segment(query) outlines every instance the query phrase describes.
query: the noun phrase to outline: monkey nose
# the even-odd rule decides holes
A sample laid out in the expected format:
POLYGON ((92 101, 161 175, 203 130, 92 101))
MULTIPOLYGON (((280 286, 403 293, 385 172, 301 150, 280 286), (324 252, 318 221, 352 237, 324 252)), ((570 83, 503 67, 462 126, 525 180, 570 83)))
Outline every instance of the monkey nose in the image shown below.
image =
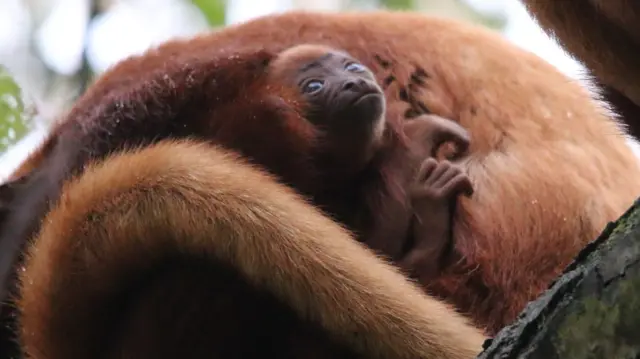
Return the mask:
POLYGON ((362 79, 351 79, 346 81, 345 81, 342 87, 343 91, 356 91, 358 92, 367 90, 367 82, 362 79))

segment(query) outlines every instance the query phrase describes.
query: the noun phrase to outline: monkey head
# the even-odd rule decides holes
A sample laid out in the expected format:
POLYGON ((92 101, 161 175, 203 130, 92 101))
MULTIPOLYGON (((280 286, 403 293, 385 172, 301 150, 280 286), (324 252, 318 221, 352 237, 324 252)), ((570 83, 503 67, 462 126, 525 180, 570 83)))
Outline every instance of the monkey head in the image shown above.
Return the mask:
POLYGON ((296 88, 305 104, 303 108, 303 117, 320 131, 323 145, 320 146, 331 160, 337 164, 347 165, 353 170, 357 170, 369 163, 382 144, 385 127, 385 100, 383 91, 376 81, 373 72, 346 53, 326 46, 306 44, 292 47, 280 53, 271 64, 270 74, 277 82, 289 87, 296 88))

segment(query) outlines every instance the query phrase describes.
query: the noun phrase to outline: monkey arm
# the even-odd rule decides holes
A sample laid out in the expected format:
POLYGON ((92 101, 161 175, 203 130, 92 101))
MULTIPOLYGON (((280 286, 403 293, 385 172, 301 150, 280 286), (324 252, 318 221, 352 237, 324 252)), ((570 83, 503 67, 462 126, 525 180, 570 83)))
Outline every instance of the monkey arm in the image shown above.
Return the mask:
MULTIPOLYGON (((442 259, 452 244, 451 221, 458 195, 464 193, 469 195, 474 191, 470 180, 461 167, 444 160, 440 162, 433 157, 448 156, 439 149, 449 142, 451 146, 448 157, 460 157, 467 153, 470 142, 470 135, 463 127, 451 120, 434 115, 424 114, 404 121, 403 126, 404 134, 407 138, 409 146, 404 165, 407 174, 406 187, 410 203, 406 205, 410 215, 407 229, 408 245, 399 261, 399 265, 407 272, 417 276, 422 284, 428 283, 430 278, 436 275, 442 259)), ((400 212, 403 216, 407 212, 400 212)))
MULTIPOLYGON (((378 254, 395 261, 401 258, 405 243, 408 238, 414 212, 404 188, 400 188, 402 197, 390 194, 382 179, 368 183, 360 191, 369 205, 360 207, 356 210, 352 228, 361 228, 358 236, 366 245, 378 254)), ((402 173, 403 168, 398 168, 396 173, 402 173)))
MULTIPOLYGON (((361 229, 357 236, 362 239, 367 246, 393 260, 399 260, 402 256, 405 243, 409 237, 409 233, 414 212, 406 189, 411 185, 416 163, 419 163, 403 145, 388 150, 384 158, 380 159, 378 166, 385 171, 371 175, 372 180, 363 185, 359 190, 360 195, 367 205, 359 206, 355 212, 352 227, 361 229)), ((387 136, 398 135, 403 136, 400 124, 403 124, 405 113, 409 108, 407 104, 399 102, 387 103, 386 114, 387 136)), ((403 143, 406 139, 402 138, 393 140, 403 143)))
MULTIPOLYGON (((402 187, 401 196, 384 194, 382 181, 374 181, 362 192, 379 196, 370 202, 384 203, 384 206, 369 205, 365 208, 375 208, 377 217, 374 225, 357 225, 358 228, 369 227, 374 229, 362 235, 368 246, 385 254, 396 260, 401 260, 405 263, 413 262, 402 258, 408 238, 412 237, 409 233, 412 228, 420 227, 415 231, 423 244, 437 238, 442 243, 449 237, 448 224, 443 228, 442 224, 449 221, 451 217, 449 199, 463 190, 472 190, 469 181, 465 180, 466 185, 449 187, 443 186, 454 183, 451 178, 443 178, 441 182, 436 179, 432 182, 423 183, 425 178, 418 180, 421 190, 426 188, 431 193, 425 201, 420 201, 422 207, 429 208, 419 211, 418 217, 426 224, 415 226, 413 219, 416 213, 409 188, 416 185, 415 175, 423 161, 439 154, 446 155, 440 149, 446 144, 450 144, 449 158, 460 157, 466 154, 470 143, 470 135, 463 127, 451 120, 434 115, 422 114, 410 119, 404 119, 409 106, 403 103, 392 103, 387 107, 387 124, 401 123, 404 139, 408 144, 408 148, 394 153, 383 167, 398 177, 396 185, 402 187), (386 195, 384 199, 379 198, 386 195)), ((359 213, 357 220, 362 221, 369 219, 368 213, 359 213)))
POLYGON ((89 168, 83 175, 66 184, 59 202, 48 215, 41 231, 29 249, 21 279, 21 294, 19 299, 21 343, 33 359, 86 358, 110 350, 104 357, 166 357, 180 348, 179 357, 196 357, 203 353, 218 353, 222 357, 241 357, 242 348, 256 346, 263 352, 271 348, 294 351, 297 346, 321 354, 332 340, 339 349, 325 357, 354 357, 347 353, 384 358, 473 358, 480 351, 484 336, 447 306, 423 294, 393 268, 379 260, 341 228, 269 176, 243 163, 238 157, 207 145, 184 142, 165 142, 137 151, 122 153, 89 168), (282 331, 282 338, 288 333, 328 333, 329 338, 323 342, 309 336, 260 345, 259 338, 272 331, 282 331), (261 317, 249 306, 256 304, 262 312, 261 317), (238 329, 236 320, 247 325, 238 329), (167 325, 153 327, 158 321, 167 325), (194 330, 189 323, 198 323, 194 330))
POLYGON ((447 252, 451 249, 453 242, 452 229, 453 225, 452 220, 458 196, 462 194, 469 196, 473 193, 473 187, 469 178, 460 166, 451 163, 445 160, 439 162, 433 158, 427 158, 422 164, 417 176, 416 182, 411 186, 410 191, 415 218, 412 223, 412 232, 413 244, 399 264, 404 270, 416 276, 420 283, 428 283, 437 276, 447 252))

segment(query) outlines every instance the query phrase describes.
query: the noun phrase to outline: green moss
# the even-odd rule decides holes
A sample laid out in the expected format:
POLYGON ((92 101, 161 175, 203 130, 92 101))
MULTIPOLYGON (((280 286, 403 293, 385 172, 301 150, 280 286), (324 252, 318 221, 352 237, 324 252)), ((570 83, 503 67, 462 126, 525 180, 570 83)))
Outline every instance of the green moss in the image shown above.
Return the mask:
POLYGON ((629 234, 633 228, 640 225, 640 206, 635 207, 637 208, 632 209, 630 213, 625 217, 620 219, 614 229, 610 235, 610 237, 621 235, 623 236, 629 234))
POLYGON ((609 300, 600 297, 595 293, 571 305, 583 307, 581 309, 569 310, 573 314, 568 315, 560 324, 556 335, 553 341, 556 349, 557 357, 565 359, 599 358, 614 359, 637 359, 640 354, 640 344, 637 339, 640 332, 640 278, 625 280, 624 278, 615 284, 618 288, 608 288, 608 292, 613 292, 613 297, 609 300))
MULTIPOLYGON (((619 220, 609 236, 592 255, 599 257, 590 260, 593 266, 589 271, 592 272, 581 285, 582 293, 589 293, 572 303, 564 311, 570 314, 563 318, 557 327, 553 342, 559 358, 568 359, 596 358, 617 359, 638 359, 640 355, 640 296, 640 265, 629 260, 634 258, 640 244, 634 238, 634 233, 640 225, 640 207, 636 207, 619 220), (619 249, 614 250, 614 244, 621 241, 629 242, 622 254, 619 249), (604 278, 614 278, 608 283, 603 283, 604 278), (605 286, 601 290, 597 290, 598 286, 605 286)), ((583 295, 575 294, 579 298, 583 295)), ((628 243, 619 243, 620 246, 628 243)))

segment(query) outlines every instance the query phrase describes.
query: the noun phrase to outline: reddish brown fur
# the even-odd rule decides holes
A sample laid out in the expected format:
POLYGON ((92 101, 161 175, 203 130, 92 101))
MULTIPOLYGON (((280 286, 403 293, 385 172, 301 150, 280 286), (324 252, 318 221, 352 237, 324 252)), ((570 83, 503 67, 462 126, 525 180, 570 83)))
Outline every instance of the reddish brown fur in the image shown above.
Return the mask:
MULTIPOLYGON (((252 154, 255 160, 290 176, 283 178, 302 186, 311 186, 314 173, 305 170, 314 134, 299 127, 304 124, 296 111, 296 94, 275 86, 266 89, 265 78, 267 66, 273 55, 265 52, 253 52, 244 56, 222 59, 218 61, 194 57, 188 63, 167 61, 161 69, 151 69, 139 78, 140 82, 133 84, 119 93, 114 93, 72 109, 68 116, 55 127, 46 146, 40 147, 45 156, 34 153, 25 167, 31 167, 26 184, 21 187, 14 196, 16 200, 2 225, 0 235, 2 295, 13 288, 12 268, 16 268, 16 255, 26 240, 36 231, 51 202, 57 199, 62 182, 76 172, 80 172, 88 160, 101 158, 112 151, 135 145, 140 145, 168 137, 197 136, 210 139, 214 133, 218 143, 252 154), (295 136, 286 137, 290 126, 298 126, 295 136), (240 107, 246 110, 244 115, 234 114, 233 107, 240 107), (276 137, 280 140, 273 145, 263 136, 276 137), (262 120, 267 121, 264 130, 260 131, 262 120), (240 106, 232 101, 242 101, 240 106), (36 163, 39 158, 45 162, 36 163), (267 146, 270 151, 262 151, 267 146)), ((2 305, 2 327, 12 322, 12 306, 2 305)), ((0 346, 0 354, 13 347, 9 344, 0 346)), ((7 340, 4 334, 0 340, 7 340)))
MULTIPOLYGON (((19 192, 16 209, 6 221, 8 225, 3 231, 2 246, 13 245, 33 231, 37 231, 39 221, 49 206, 46 201, 56 201, 60 184, 72 175, 81 173, 88 162, 101 159, 110 153, 132 146, 145 145, 168 137, 175 138, 190 136, 223 145, 238 151, 277 175, 280 179, 313 198, 314 202, 326 206, 330 213, 340 216, 350 215, 361 203, 358 188, 371 189, 374 185, 381 202, 386 203, 386 189, 394 178, 380 178, 376 167, 381 162, 399 158, 396 154, 405 149, 398 129, 401 119, 390 124, 383 150, 383 156, 374 159, 373 167, 367 167, 365 176, 355 172, 350 178, 343 173, 335 174, 314 162, 323 145, 319 140, 321 133, 304 119, 304 105, 298 97, 297 89, 280 86, 277 77, 268 76, 275 68, 269 64, 273 55, 267 52, 246 51, 233 56, 214 57, 215 53, 165 62, 160 70, 151 69, 135 83, 130 83, 125 91, 111 93, 101 98, 83 98, 55 128, 51 135, 51 145, 43 147, 29 162, 33 169, 25 171, 28 166, 21 168, 30 177, 26 187, 19 192), (38 158, 47 160, 38 164, 38 158), (235 112, 239 107, 243 114, 235 112), (277 138, 277 144, 270 144, 277 138)), ((368 220, 366 224, 377 224, 378 220, 368 220)), ((15 253, 15 247, 5 253, 15 253)), ((403 161, 393 161, 401 166, 403 161)), ((8 259, 3 264, 13 263, 8 259)), ((369 196, 366 200, 377 200, 369 196)))
MULTIPOLYGON (((372 112, 368 116, 381 116, 377 118, 352 118, 353 113, 344 114, 346 104, 338 99, 342 96, 351 96, 351 92, 341 90, 341 81, 358 79, 370 84, 373 74, 367 70, 358 74, 343 72, 343 68, 334 68, 328 73, 339 74, 339 79, 325 73, 329 67, 344 66, 350 61, 360 62, 348 54, 327 46, 312 44, 305 44, 291 47, 281 52, 269 66, 269 81, 298 87, 303 79, 325 80, 322 95, 308 97, 310 102, 308 112, 310 120, 326 131, 328 136, 318 144, 333 156, 338 153, 338 162, 332 158, 320 167, 321 171, 343 179, 369 166, 369 160, 373 154, 375 168, 394 175, 384 180, 359 182, 357 186, 349 185, 347 196, 352 196, 352 203, 346 206, 341 201, 342 196, 327 191, 330 201, 327 210, 356 232, 361 241, 377 251, 395 260, 400 260, 405 254, 414 213, 408 188, 417 184, 423 191, 426 178, 414 184, 415 175, 423 161, 434 154, 443 142, 454 141, 461 149, 452 154, 458 158, 469 147, 468 133, 457 123, 431 115, 420 115, 403 124, 404 114, 392 110, 391 114, 372 112), (379 121, 382 126, 366 127, 369 121, 383 120, 385 115, 389 119, 385 122, 379 121), (300 70, 311 63, 320 63, 323 65, 304 70, 303 78, 300 70), (366 196, 362 197, 356 195, 363 190, 358 186, 366 186, 366 196), (350 135, 344 137, 339 135, 337 131, 344 131, 350 135), (326 54, 335 54, 333 58, 325 58, 326 54), (387 125, 386 138, 383 131, 387 125), (335 59, 346 59, 347 63, 335 59), (397 129, 401 124, 404 131, 397 129)), ((422 197, 420 202, 431 208, 422 214, 439 218, 431 223, 439 224, 426 226, 424 233, 428 240, 441 242, 445 247, 450 241, 451 235, 445 235, 446 231, 437 231, 443 235, 432 233, 431 229, 440 228, 441 217, 450 218, 450 206, 445 204, 458 195, 458 191, 453 190, 422 197)), ((367 175, 378 175, 373 170, 367 175)), ((432 262, 435 258, 422 258, 432 262)))
MULTIPOLYGON (((272 55, 265 52, 258 52, 252 55, 212 61, 194 56, 188 63, 166 61, 160 69, 151 69, 140 75, 137 82, 119 92, 86 102, 81 101, 54 129, 45 145, 28 159, 24 167, 35 169, 27 173, 30 178, 19 194, 15 196, 19 201, 0 232, 0 246, 4 249, 19 240, 30 237, 48 207, 47 201, 56 199, 62 181, 81 169, 88 159, 103 157, 111 151, 127 146, 146 143, 169 136, 183 136, 198 135, 202 138, 216 132, 218 142, 238 149, 256 153, 259 161, 272 162, 275 171, 291 166, 286 173, 303 176, 309 172, 293 170, 304 168, 312 138, 301 138, 295 143, 290 143, 284 137, 267 152, 252 150, 270 145, 269 141, 260 142, 261 137, 254 133, 259 125, 247 125, 260 119, 283 119, 277 123, 269 123, 262 136, 277 135, 278 131, 287 132, 286 126, 300 125, 295 111, 279 111, 295 108, 295 94, 288 94, 285 89, 271 88, 272 94, 254 92, 264 89, 264 74, 272 55), (223 108, 222 103, 234 107, 233 100, 242 101, 242 106, 247 109, 244 116, 230 116, 229 108, 223 108), (243 136, 257 137, 252 141, 233 142, 243 136), (232 118, 236 121, 214 121, 218 118, 232 118), (253 91, 256 97, 248 99, 244 95, 253 91), (216 108, 217 112, 209 113, 208 108, 216 108), (35 166, 31 163, 47 159, 35 166), (254 90, 246 87, 255 84, 254 90)), ((294 181, 302 186, 311 184, 304 178, 295 176, 294 181)), ((298 130, 297 136, 312 135, 298 130)), ((18 172, 25 172, 22 167, 18 172)))
MULTIPOLYGON (((12 224, 2 229, 0 244, 6 247, 31 234, 48 207, 44 202, 55 200, 62 181, 81 170, 87 161, 101 158, 111 152, 134 145, 143 145, 166 138, 195 137, 234 149, 276 174, 286 183, 312 198, 314 202, 348 224, 353 224, 362 202, 369 201, 368 205, 378 207, 378 203, 388 203, 390 199, 405 205, 397 178, 380 176, 378 167, 404 166, 399 156, 405 149, 400 127, 400 116, 389 122, 387 134, 379 155, 362 171, 355 173, 337 172, 318 161, 325 146, 321 141, 322 133, 304 118, 304 105, 296 89, 279 85, 277 78, 267 76, 273 53, 248 50, 229 56, 214 52, 165 61, 160 68, 150 68, 125 88, 97 97, 90 94, 82 98, 51 134, 52 144, 37 152, 18 172, 24 172, 26 168, 36 168, 28 174, 33 178, 19 196, 17 208, 5 222, 12 224), (362 197, 363 189, 376 192, 376 196, 362 197), (47 161, 40 165, 33 164, 46 157, 47 161)), ((367 217, 365 226, 379 222, 367 217)), ((390 215, 380 210, 381 216, 390 215)))
POLYGON ((413 177, 414 181, 408 185, 414 219, 411 224, 408 244, 409 250, 397 264, 422 283, 429 283, 438 276, 451 253, 452 243, 453 217, 458 196, 463 195, 470 196, 473 192, 473 185, 461 166, 448 160, 458 159, 466 154, 468 142, 462 146, 457 143, 444 143, 452 146, 433 146, 440 142, 429 133, 435 127, 447 127, 461 139, 468 138, 468 134, 459 124, 435 115, 422 115, 406 121, 405 132, 409 138, 413 154, 419 158, 420 167, 413 177))
MULTIPOLYGON (((324 168, 324 171, 343 178, 351 173, 367 166, 368 158, 377 147, 387 145, 382 151, 393 155, 393 161, 379 163, 382 169, 395 175, 390 181, 374 182, 366 191, 371 194, 379 194, 375 206, 359 204, 354 207, 356 221, 345 221, 346 216, 341 217, 366 245, 398 261, 407 271, 420 273, 420 279, 424 284, 429 282, 428 273, 435 272, 451 243, 451 230, 452 203, 461 192, 472 189, 470 182, 459 166, 453 166, 447 161, 439 163, 431 157, 435 155, 440 144, 448 139, 462 146, 461 151, 465 152, 469 145, 468 133, 457 123, 432 115, 421 115, 407 121, 403 127, 407 140, 397 137, 398 131, 387 131, 391 138, 380 141, 382 126, 371 127, 371 133, 362 133, 369 121, 374 121, 379 119, 354 119, 330 106, 346 106, 330 96, 351 96, 351 92, 342 90, 343 81, 357 79, 367 84, 373 74, 367 70, 358 75, 340 70, 351 61, 360 62, 348 54, 327 46, 311 44, 303 44, 283 50, 270 65, 269 74, 273 82, 298 86, 304 80, 323 80, 323 88, 319 95, 310 97, 310 119, 320 126, 325 125, 329 136, 322 144, 328 150, 339 155, 339 166, 347 169, 337 173, 333 168, 324 168), (426 158, 432 160, 427 168, 438 169, 434 172, 430 170, 419 177, 418 170, 426 158), (346 139, 336 134, 338 124, 348 135, 346 139), (322 65, 305 69, 301 78, 300 70, 313 63, 322 65), (388 187, 406 190, 406 194, 401 191, 388 191, 388 187), (394 145, 401 140, 401 145, 408 141, 409 147, 394 145), (415 216, 420 225, 412 226, 412 220, 415 216), (350 152, 357 146, 356 152, 362 151, 360 155, 350 152), (377 210, 370 216, 370 206, 377 210), (340 79, 333 77, 337 73, 342 74, 340 79), (353 138, 355 134, 361 134, 360 139, 353 138), (459 174, 454 178, 449 176, 454 173, 459 174), (327 117, 331 112, 335 118, 327 117), (328 59, 327 54, 335 55, 328 59)), ((394 113, 388 122, 392 125, 401 124, 405 114, 394 113)), ((335 213, 335 205, 328 208, 330 212, 335 213)), ((452 153, 456 158, 461 154, 452 153)))
POLYGON ((563 47, 583 62, 596 78, 596 82, 600 85, 604 99, 610 102, 616 111, 628 125, 631 134, 640 140, 640 66, 638 66, 638 52, 640 45, 640 3, 628 0, 567 0, 563 1, 545 0, 523 0, 531 14, 536 18, 543 29, 558 40, 563 47))
MULTIPOLYGON (((411 207, 405 190, 409 183, 411 171, 421 163, 412 158, 408 141, 402 130, 404 114, 397 111, 382 114, 386 117, 384 132, 371 138, 371 143, 357 142, 358 144, 369 147, 374 151, 371 163, 366 162, 368 156, 361 158, 355 156, 350 158, 351 154, 342 149, 353 145, 354 139, 348 139, 349 144, 341 143, 344 139, 334 135, 317 144, 332 153, 341 153, 340 162, 335 167, 329 162, 318 167, 319 172, 325 174, 325 181, 335 182, 335 177, 340 180, 336 183, 326 187, 323 193, 313 193, 314 203, 321 206, 356 233, 358 238, 383 254, 397 260, 402 253, 402 245, 407 234, 412 216, 411 207), (387 177, 380 174, 392 174, 387 177), (348 180, 349 176, 356 180, 348 180)), ((304 44, 284 49, 269 66, 270 82, 289 84, 294 83, 300 67, 336 50, 330 47, 314 44, 304 44)), ((447 133, 453 136, 452 131, 446 127, 421 121, 434 132, 447 133)), ((354 118, 333 119, 355 123, 354 118)), ((327 132, 336 131, 336 128, 329 128, 327 132)), ((303 104, 303 113, 308 108, 303 104)), ((420 147, 428 147, 429 143, 420 147)), ((356 130, 352 128, 346 130, 356 130)))
POLYGON ((187 41, 173 41, 144 56, 125 61, 97 82, 88 98, 114 91, 139 76, 140 70, 152 67, 169 54, 189 54, 263 47, 275 51, 300 43, 326 44, 346 51, 372 69, 383 85, 390 106, 408 101, 415 112, 426 109, 441 116, 455 119, 471 132, 472 143, 467 167, 475 188, 474 198, 460 200, 455 230, 455 248, 460 258, 427 287, 433 293, 450 300, 460 309, 471 314, 478 324, 493 332, 512 320, 528 300, 537 296, 585 243, 596 237, 607 222, 616 219, 631 203, 640 186, 634 179, 640 174, 635 158, 625 143, 621 130, 589 97, 588 92, 536 56, 517 48, 490 31, 448 20, 430 18, 419 14, 374 12, 363 14, 291 13, 266 17, 187 41))
POLYGON ((94 357, 98 352, 102 358, 223 358, 270 356, 282 358, 410 358, 471 359, 479 352, 484 337, 447 306, 426 296, 389 265, 383 263, 342 229, 269 175, 250 166, 239 157, 215 147, 186 142, 162 142, 138 151, 128 151, 88 168, 83 175, 65 185, 61 199, 47 217, 21 274, 21 338, 25 349, 31 359, 69 359, 94 357))
MULTIPOLYGON (((241 50, 262 47, 274 52, 299 43, 318 43, 342 49, 360 60, 374 72, 385 89, 390 109, 406 103, 411 106, 408 116, 424 110, 458 121, 471 132, 471 156, 466 164, 475 188, 474 198, 460 200, 454 231, 457 257, 428 287, 429 291, 454 303, 460 310, 470 313, 478 325, 488 327, 491 333, 512 320, 527 302, 539 294, 585 243, 596 237, 607 222, 616 219, 631 203, 640 186, 635 179, 640 173, 635 158, 625 143, 622 132, 590 99, 587 91, 535 56, 513 46, 489 31, 447 20, 430 18, 418 14, 375 12, 362 14, 291 13, 266 17, 187 41, 173 41, 144 55, 126 60, 107 73, 79 100, 71 116, 85 117, 95 111, 96 104, 133 94, 129 88, 167 71, 166 64, 188 63, 187 58, 205 59, 241 50)), ((392 177, 393 173, 383 172, 383 177, 392 177)))

